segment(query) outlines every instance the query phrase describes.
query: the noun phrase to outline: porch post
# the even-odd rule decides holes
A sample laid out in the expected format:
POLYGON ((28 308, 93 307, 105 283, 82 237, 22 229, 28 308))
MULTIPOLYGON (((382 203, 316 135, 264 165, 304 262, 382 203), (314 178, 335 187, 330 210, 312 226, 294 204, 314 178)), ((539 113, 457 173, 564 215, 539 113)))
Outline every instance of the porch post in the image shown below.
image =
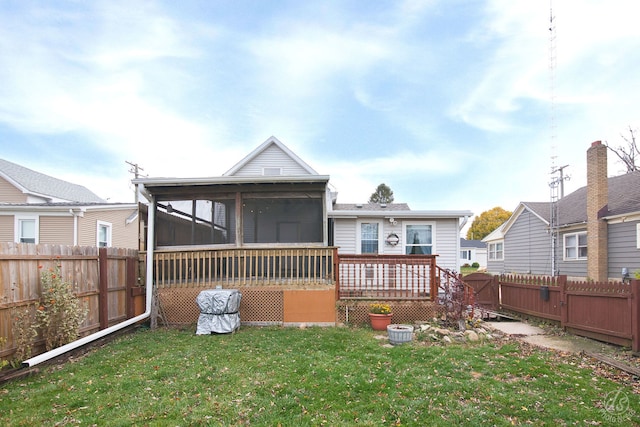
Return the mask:
POLYGON ((236 193, 235 201, 236 209, 235 208, 236 222, 236 228, 235 233, 236 247, 241 247, 243 242, 243 215, 242 198, 242 194, 239 192, 236 193))

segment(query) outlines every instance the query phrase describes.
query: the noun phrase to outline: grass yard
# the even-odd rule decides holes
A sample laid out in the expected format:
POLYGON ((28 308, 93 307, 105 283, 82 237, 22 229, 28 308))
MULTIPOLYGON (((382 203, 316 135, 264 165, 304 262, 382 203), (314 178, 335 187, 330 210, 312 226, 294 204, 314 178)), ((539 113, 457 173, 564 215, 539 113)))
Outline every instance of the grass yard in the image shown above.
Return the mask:
POLYGON ((563 356, 526 347, 516 342, 441 345, 426 345, 422 341, 387 349, 368 328, 314 328, 244 327, 234 335, 195 336, 194 330, 163 329, 154 331, 144 329, 120 338, 72 362, 46 368, 39 374, 0 385, 0 425, 13 426, 54 425, 171 426, 203 425, 308 426, 372 426, 529 425, 540 426, 577 425, 640 425, 640 397, 630 387, 600 376, 578 357, 563 356))

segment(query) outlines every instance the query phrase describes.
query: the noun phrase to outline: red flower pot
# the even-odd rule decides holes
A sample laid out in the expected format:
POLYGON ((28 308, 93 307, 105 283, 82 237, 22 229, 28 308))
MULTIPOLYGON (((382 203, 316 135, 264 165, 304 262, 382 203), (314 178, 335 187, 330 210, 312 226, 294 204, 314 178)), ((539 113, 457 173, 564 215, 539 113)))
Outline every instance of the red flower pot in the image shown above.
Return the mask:
POLYGON ((385 331, 391 323, 392 314, 379 314, 369 313, 370 322, 373 330, 385 331))

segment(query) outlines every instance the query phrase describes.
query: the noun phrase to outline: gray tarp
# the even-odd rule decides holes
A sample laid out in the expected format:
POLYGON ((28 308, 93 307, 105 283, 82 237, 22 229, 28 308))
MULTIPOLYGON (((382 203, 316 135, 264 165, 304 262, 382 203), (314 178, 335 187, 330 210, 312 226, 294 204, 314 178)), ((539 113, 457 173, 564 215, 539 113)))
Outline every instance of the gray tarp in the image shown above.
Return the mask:
POLYGON ((196 334, 226 333, 230 333, 236 330, 240 327, 240 321, 239 312, 241 297, 241 293, 237 290, 223 289, 202 290, 195 300, 200 309, 201 313, 198 320, 196 334))

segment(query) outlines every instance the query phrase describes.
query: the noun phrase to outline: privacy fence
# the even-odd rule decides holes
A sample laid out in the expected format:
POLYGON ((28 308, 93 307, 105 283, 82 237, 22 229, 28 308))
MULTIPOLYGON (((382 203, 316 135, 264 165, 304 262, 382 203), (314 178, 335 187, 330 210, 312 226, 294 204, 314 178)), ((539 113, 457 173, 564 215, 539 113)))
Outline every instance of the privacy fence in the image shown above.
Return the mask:
POLYGON ((562 328, 572 333, 619 345, 631 347, 634 352, 640 351, 640 280, 632 280, 628 283, 614 282, 569 281, 566 276, 548 277, 524 276, 513 275, 493 276, 478 273, 465 277, 465 282, 474 287, 477 301, 482 305, 489 308, 505 310, 558 322, 562 328))
MULTIPOLYGON (((0 243, 0 336, 5 338, 5 342, 0 346, 0 358, 9 359, 15 351, 14 322, 18 311, 29 310, 33 316, 41 296, 41 272, 59 266, 62 278, 72 286, 76 295, 88 310, 87 316, 80 328, 80 335, 84 336, 133 317, 144 312, 144 288, 139 286, 139 270, 138 251, 129 249, 27 244, 0 243)), ((32 344, 33 354, 38 354, 44 350, 44 341, 38 336, 32 344)))

